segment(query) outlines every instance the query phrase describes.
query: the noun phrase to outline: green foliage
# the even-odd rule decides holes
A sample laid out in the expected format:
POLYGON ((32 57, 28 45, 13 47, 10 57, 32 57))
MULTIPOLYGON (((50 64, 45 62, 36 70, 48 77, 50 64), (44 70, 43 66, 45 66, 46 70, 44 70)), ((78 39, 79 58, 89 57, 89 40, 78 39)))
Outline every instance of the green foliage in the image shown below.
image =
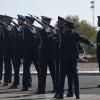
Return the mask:
MULTIPOLYGON (((96 42, 96 28, 94 28, 85 20, 79 21, 79 17, 77 16, 72 16, 70 15, 65 18, 65 19, 75 22, 75 31, 80 33, 82 35, 86 37, 91 41, 94 43, 96 42)), ((86 53, 91 54, 95 54, 96 50, 95 50, 92 48, 91 48, 88 46, 84 44, 82 44, 83 48, 85 49, 86 53)))
POLYGON ((81 43, 81 44, 84 49, 86 54, 91 54, 92 55, 96 54, 96 50, 93 48, 92 48, 89 46, 85 44, 81 43))
POLYGON ((95 42, 96 38, 96 29, 95 28, 91 28, 93 27, 85 21, 83 21, 79 22, 79 23, 75 28, 75 30, 84 36, 85 36, 91 40, 93 42, 95 42))

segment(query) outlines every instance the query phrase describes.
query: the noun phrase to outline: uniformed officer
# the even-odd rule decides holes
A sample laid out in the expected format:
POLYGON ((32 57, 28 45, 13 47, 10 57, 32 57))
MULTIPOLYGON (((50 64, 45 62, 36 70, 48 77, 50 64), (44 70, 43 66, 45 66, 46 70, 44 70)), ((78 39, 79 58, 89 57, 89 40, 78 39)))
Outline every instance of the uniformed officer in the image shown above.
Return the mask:
POLYGON ((60 35, 63 30, 63 23, 65 22, 64 18, 63 18, 59 16, 58 15, 58 20, 55 27, 57 29, 56 32, 57 36, 58 34, 58 39, 57 37, 58 41, 57 40, 56 45, 55 52, 56 50, 55 55, 55 64, 56 62, 55 67, 56 65, 55 72, 55 76, 56 78, 55 79, 56 89, 54 97, 55 99, 58 95, 59 91, 59 78, 60 80, 59 76, 60 68, 59 64, 60 64, 59 54, 60 44, 61 40, 61 36, 60 35))
MULTIPOLYGON (((53 57, 53 49, 54 51, 53 46, 54 46, 53 43, 54 41, 53 40, 52 33, 50 29, 50 28, 45 25, 43 25, 41 31, 40 29, 40 34, 42 41, 40 53, 40 64, 42 76, 42 82, 41 91, 38 92, 41 93, 45 93, 46 81, 47 69, 49 66, 50 73, 52 78, 53 84, 53 91, 55 91, 55 65, 53 57)), ((41 16, 42 20, 42 22, 46 22, 46 23, 50 24, 51 20, 51 18, 45 16, 41 16)))
MULTIPOLYGON (((59 90, 59 78, 60 80, 59 75, 60 70, 59 63, 60 65, 59 56, 59 52, 60 46, 59 48, 60 44, 61 38, 62 37, 58 38, 58 45, 56 49, 56 54, 55 52, 56 56, 56 92, 54 98, 57 97, 59 90)), ((56 30, 57 34, 61 35, 60 34, 62 33, 63 29, 63 25, 65 21, 65 19, 60 16, 58 16, 58 20, 56 26, 56 27, 59 31, 56 30), (59 33, 58 34, 58 32, 59 32, 59 33)), ((79 52, 83 53, 81 52, 83 52, 83 48, 81 46, 79 42, 78 44, 79 52)), ((68 86, 70 85, 69 83, 68 86)))
POLYGON ((13 83, 10 87, 10 89, 18 88, 16 87, 19 85, 20 79, 19 73, 20 71, 20 67, 22 63, 23 59, 23 52, 24 46, 23 48, 24 42, 23 44, 24 40, 24 27, 23 23, 25 22, 25 17, 21 15, 17 15, 18 19, 17 17, 18 25, 17 23, 14 27, 15 34, 14 35, 14 67, 13 65, 14 69, 14 79, 13 83))
MULTIPOLYGON (((3 29, 1 23, 0 24, 0 83, 1 85, 2 78, 3 66, 3 37, 4 39, 3 35, 4 35, 3 29)), ((4 15, 0 15, 0 22, 2 22, 3 16, 4 15)))
POLYGON ((7 86, 9 82, 10 84, 12 81, 12 67, 11 60, 12 56, 11 51, 11 41, 12 43, 11 39, 12 41, 12 36, 11 35, 13 34, 10 26, 8 25, 11 23, 12 19, 12 17, 4 15, 3 21, 4 23, 3 27, 4 33, 3 47, 4 62, 4 68, 5 66, 4 71, 4 84, 2 85, 7 86))
POLYGON ((23 68, 24 66, 23 71, 23 83, 22 81, 23 85, 23 91, 28 91, 29 84, 31 87, 32 83, 31 83, 32 81, 30 69, 31 64, 33 63, 35 66, 36 70, 38 74, 38 90, 40 86, 40 82, 41 78, 40 80, 41 74, 40 76, 41 72, 40 73, 41 69, 40 71, 39 60, 39 51, 40 39, 37 28, 33 25, 34 21, 35 21, 34 18, 33 18, 29 16, 25 16, 26 22, 25 26, 25 30, 23 31, 25 31, 24 36, 24 57, 23 68))
MULTIPOLYGON (((99 72, 100 70, 100 29, 97 34, 96 43, 97 41, 97 57, 99 68, 99 72)), ((98 27, 100 27, 100 16, 98 16, 98 27)))
MULTIPOLYGON (((96 40, 97 48, 97 53, 96 51, 97 55, 97 57, 99 69, 100 72, 100 29, 97 34, 96 40)), ((100 16, 96 16, 98 17, 98 27, 100 27, 100 16)), ((100 87, 100 85, 97 86, 100 87)))
POLYGON ((12 81, 12 67, 14 64, 14 30, 13 26, 12 21, 13 18, 9 16, 5 15, 4 14, 5 21, 6 19, 6 24, 8 25, 9 33, 10 40, 9 38, 10 46, 10 48, 9 46, 10 50, 10 59, 11 65, 11 69, 9 69, 9 73, 11 78, 10 80, 11 80, 10 84, 12 81))
POLYGON ((57 99, 63 99, 64 88, 64 84, 66 75, 66 73, 68 77, 69 87, 67 96, 69 97, 73 97, 75 91, 76 100, 77 99, 79 99, 80 98, 79 85, 78 71, 77 68, 77 60, 79 55, 78 48, 78 43, 81 42, 82 42, 88 45, 93 46, 94 46, 89 40, 85 38, 80 36, 79 34, 72 31, 72 30, 74 27, 74 23, 70 21, 66 21, 66 22, 63 27, 64 29, 63 28, 63 33, 61 34, 62 40, 60 50, 60 77, 59 92, 59 97, 58 95, 57 99), (70 86, 71 84, 71 88, 70 86), (73 88, 72 86, 73 84, 73 88))

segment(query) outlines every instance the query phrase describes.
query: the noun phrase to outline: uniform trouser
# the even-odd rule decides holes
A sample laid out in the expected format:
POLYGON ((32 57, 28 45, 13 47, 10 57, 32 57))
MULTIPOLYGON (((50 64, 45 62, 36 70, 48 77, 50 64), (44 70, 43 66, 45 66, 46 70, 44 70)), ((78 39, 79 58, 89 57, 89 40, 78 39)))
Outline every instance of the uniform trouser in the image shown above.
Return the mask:
POLYGON ((67 74, 68 80, 68 94, 73 95, 75 91, 75 96, 79 96, 79 83, 78 72, 76 67, 77 65, 77 61, 71 60, 65 61, 67 60, 60 59, 60 80, 59 91, 59 95, 62 95, 64 92, 64 88, 65 78, 67 74))
POLYGON ((41 73, 41 69, 38 61, 37 60, 33 60, 35 61, 33 62, 35 66, 36 72, 37 70, 38 80, 38 90, 40 90, 42 82, 41 73))
POLYGON ((4 55, 4 67, 5 65, 4 70, 4 83, 8 83, 11 82, 12 76, 12 71, 11 58, 9 55, 4 55))
POLYGON ((13 85, 19 85, 20 80, 19 71, 20 73, 20 68, 21 64, 22 56, 15 56, 14 59, 14 67, 13 65, 14 71, 14 80, 13 85))
POLYGON ((23 88, 28 88, 31 83, 31 79, 30 68, 31 62, 25 59, 24 58, 23 67, 23 77, 22 82, 23 88))
POLYGON ((42 75, 42 82, 41 91, 45 91, 46 86, 46 82, 47 70, 47 65, 49 68, 52 79, 53 85, 53 90, 55 91, 56 90, 55 83, 55 63, 53 61, 49 60, 48 59, 48 62, 46 58, 42 58, 40 62, 41 71, 42 75))
POLYGON ((59 79, 60 70, 59 63, 60 65, 59 57, 57 55, 55 62, 56 63, 55 74, 56 75, 55 78, 55 84, 56 88, 55 86, 56 90, 57 91, 55 91, 57 95, 59 92, 59 81, 60 77, 59 79))
POLYGON ((32 64, 32 61, 35 66, 37 72, 38 78, 38 89, 40 89, 41 85, 41 79, 42 81, 41 76, 41 69, 40 69, 38 61, 37 62, 36 58, 31 59, 33 58, 29 59, 31 58, 24 58, 24 62, 23 65, 24 63, 23 68, 23 79, 22 84, 23 82, 23 88, 28 88, 31 84, 32 80, 30 70, 31 62, 32 64))
POLYGON ((97 58, 99 69, 100 72, 100 46, 97 46, 97 58))
POLYGON ((2 80, 2 76, 3 68, 3 55, 0 51, 0 80, 2 80))

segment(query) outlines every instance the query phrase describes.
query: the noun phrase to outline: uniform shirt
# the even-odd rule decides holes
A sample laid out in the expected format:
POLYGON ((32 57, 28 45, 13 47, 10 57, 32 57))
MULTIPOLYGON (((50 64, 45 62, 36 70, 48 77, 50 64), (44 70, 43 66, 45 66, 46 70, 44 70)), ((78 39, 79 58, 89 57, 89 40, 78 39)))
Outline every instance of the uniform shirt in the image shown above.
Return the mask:
POLYGON ((37 58, 38 54, 38 49, 40 41, 40 37, 39 37, 37 32, 38 32, 37 28, 33 25, 29 26, 30 25, 25 25, 24 30, 24 52, 25 56, 31 57, 29 56, 31 56, 35 58, 37 58))
POLYGON ((33 47, 35 43, 35 40, 39 37, 37 35, 37 31, 35 27, 32 25, 30 26, 25 26, 24 29, 24 43, 26 47, 33 47))
POLYGON ((0 25, 0 52, 3 48, 3 43, 4 33, 2 27, 0 25))
POLYGON ((97 49, 96 54, 97 52, 97 58, 99 62, 100 56, 100 29, 97 34, 96 43, 97 41, 97 49))
POLYGON ((3 43, 3 48, 4 54, 6 54, 10 56, 11 56, 11 39, 12 37, 11 36, 12 32, 10 27, 3 27, 4 34, 3 43))
POLYGON ((14 37, 14 42, 15 50, 19 51, 18 50, 20 51, 22 47, 23 48, 24 34, 23 25, 17 25, 19 26, 14 26, 14 34, 15 32, 14 37))
POLYGON ((97 41, 97 46, 100 46, 100 29, 97 34, 96 43, 97 41))
POLYGON ((48 52, 50 52, 53 44, 53 40, 51 31, 44 28, 40 29, 39 31, 41 38, 42 41, 41 46, 41 54, 45 54, 47 56, 48 55, 52 55, 48 52))
POLYGON ((61 57, 64 59, 70 60, 71 59, 75 60, 76 58, 76 61, 79 57, 78 44, 80 42, 82 42, 88 45, 91 45, 91 42, 86 38, 81 36, 77 33, 70 31, 67 32, 62 34, 61 35, 62 38, 61 41, 62 39, 61 44, 60 52, 61 50, 60 54, 61 52, 61 57))

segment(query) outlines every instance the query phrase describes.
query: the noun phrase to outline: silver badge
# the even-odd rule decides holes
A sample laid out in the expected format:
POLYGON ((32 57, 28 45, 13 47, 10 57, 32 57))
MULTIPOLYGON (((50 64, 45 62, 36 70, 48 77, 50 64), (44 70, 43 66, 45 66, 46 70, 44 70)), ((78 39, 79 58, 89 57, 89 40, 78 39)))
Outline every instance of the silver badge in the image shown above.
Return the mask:
POLYGON ((17 26, 17 31, 20 32, 21 30, 21 26, 19 26, 18 28, 17 26))
POLYGON ((36 29, 34 28, 32 29, 31 30, 32 33, 36 33, 36 29))

